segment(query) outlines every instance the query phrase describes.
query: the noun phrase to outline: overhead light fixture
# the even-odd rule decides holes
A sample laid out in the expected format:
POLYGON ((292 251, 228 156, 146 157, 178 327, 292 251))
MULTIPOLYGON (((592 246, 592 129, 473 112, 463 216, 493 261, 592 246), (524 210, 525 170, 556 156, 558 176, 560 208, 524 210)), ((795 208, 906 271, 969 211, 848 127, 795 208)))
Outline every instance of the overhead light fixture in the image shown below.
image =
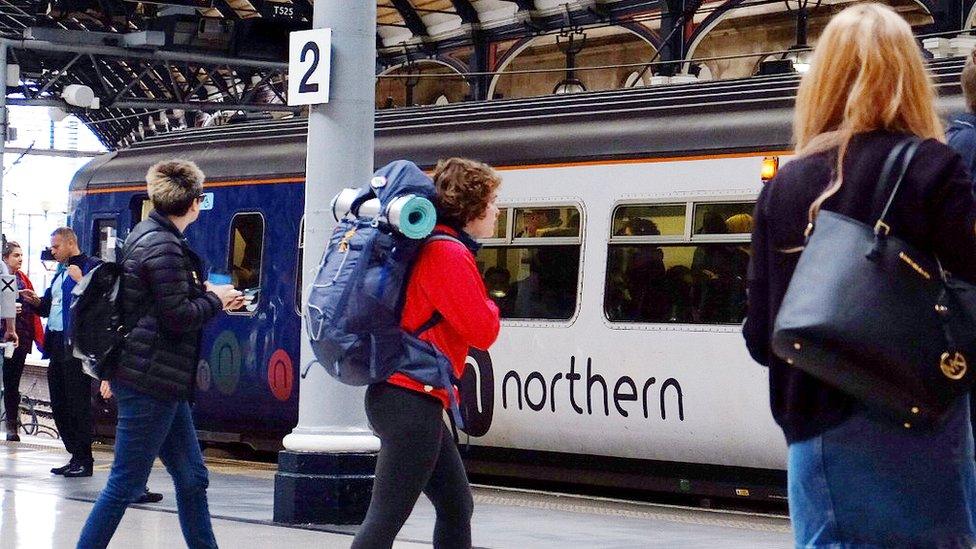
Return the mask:
POLYGON ((85 108, 91 108, 95 102, 96 97, 93 90, 87 86, 79 84, 70 84, 63 89, 61 96, 64 101, 70 105, 85 108))
POLYGON ((575 28, 570 30, 564 30, 556 37, 557 43, 557 47, 566 55, 566 71, 565 78, 555 85, 553 90, 553 94, 567 94, 585 92, 586 88, 582 81, 576 77, 575 70, 575 56, 580 53, 585 46, 586 39, 586 35, 580 28, 575 28))

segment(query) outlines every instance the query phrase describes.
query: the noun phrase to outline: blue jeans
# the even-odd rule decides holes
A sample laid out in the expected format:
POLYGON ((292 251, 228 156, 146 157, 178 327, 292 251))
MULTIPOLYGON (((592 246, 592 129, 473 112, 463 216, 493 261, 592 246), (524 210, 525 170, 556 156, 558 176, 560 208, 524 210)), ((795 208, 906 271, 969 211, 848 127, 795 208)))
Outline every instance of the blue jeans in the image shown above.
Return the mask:
POLYGON ((907 429, 893 422, 873 418, 863 410, 818 436, 789 445, 788 484, 790 511, 797 547, 865 548, 884 547, 972 547, 976 542, 976 467, 967 394, 956 403, 943 426, 933 430, 907 429))
POLYGON ((118 403, 118 424, 116 433, 115 456, 110 476, 83 528, 77 547, 81 549, 103 548, 108 545, 128 505, 143 494, 154 461, 157 456, 161 459, 174 481, 179 519, 185 543, 192 549, 217 547, 212 528, 206 493, 208 485, 208 473, 203 461, 189 405, 186 401, 160 400, 119 383, 113 383, 112 388, 118 403))

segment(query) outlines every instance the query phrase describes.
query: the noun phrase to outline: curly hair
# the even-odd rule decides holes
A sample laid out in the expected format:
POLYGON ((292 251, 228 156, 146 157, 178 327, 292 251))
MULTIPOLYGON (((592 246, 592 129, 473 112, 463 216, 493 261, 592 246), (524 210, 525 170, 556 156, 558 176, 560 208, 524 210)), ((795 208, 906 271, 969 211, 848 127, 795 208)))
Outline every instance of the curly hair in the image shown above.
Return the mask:
POLYGON ((462 228, 470 222, 480 218, 486 210, 494 193, 502 181, 493 168, 484 163, 462 158, 450 158, 438 162, 433 174, 433 178, 437 192, 436 204, 439 222, 462 228))
POLYGON ((196 164, 191 161, 179 159, 158 162, 150 167, 146 176, 148 194, 155 209, 164 215, 181 216, 186 214, 192 204, 203 192, 204 174, 196 164))

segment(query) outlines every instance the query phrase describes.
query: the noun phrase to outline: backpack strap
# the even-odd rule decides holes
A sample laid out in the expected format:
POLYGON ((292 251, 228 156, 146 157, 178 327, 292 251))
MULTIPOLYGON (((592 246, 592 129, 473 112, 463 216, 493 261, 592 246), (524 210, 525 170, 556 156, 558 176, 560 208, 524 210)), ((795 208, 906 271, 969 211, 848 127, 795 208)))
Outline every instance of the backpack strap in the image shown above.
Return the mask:
POLYGON ((418 337, 438 324, 443 320, 443 317, 438 311, 434 311, 430 318, 425 322, 417 329, 410 333, 413 337, 418 337))

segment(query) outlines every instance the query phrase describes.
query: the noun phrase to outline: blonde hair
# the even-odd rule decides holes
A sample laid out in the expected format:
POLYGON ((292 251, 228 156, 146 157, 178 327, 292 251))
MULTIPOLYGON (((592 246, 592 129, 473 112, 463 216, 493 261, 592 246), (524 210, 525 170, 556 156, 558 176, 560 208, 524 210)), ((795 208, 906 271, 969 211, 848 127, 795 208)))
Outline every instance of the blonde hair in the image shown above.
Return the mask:
POLYGON ((868 3, 846 8, 832 19, 820 37, 812 58, 810 70, 802 78, 797 96, 794 123, 794 135, 797 153, 802 156, 837 148, 836 174, 833 183, 811 204, 809 216, 812 222, 823 203, 840 189, 843 182, 843 162, 852 135, 879 129, 910 134, 923 138, 944 140, 942 124, 935 108, 935 92, 909 24, 892 9, 882 4, 868 3))
POLYGON ((154 209, 165 215, 181 216, 186 214, 192 204, 203 192, 204 174, 194 162, 181 159, 173 159, 159 162, 150 167, 146 176, 148 194, 154 209))

